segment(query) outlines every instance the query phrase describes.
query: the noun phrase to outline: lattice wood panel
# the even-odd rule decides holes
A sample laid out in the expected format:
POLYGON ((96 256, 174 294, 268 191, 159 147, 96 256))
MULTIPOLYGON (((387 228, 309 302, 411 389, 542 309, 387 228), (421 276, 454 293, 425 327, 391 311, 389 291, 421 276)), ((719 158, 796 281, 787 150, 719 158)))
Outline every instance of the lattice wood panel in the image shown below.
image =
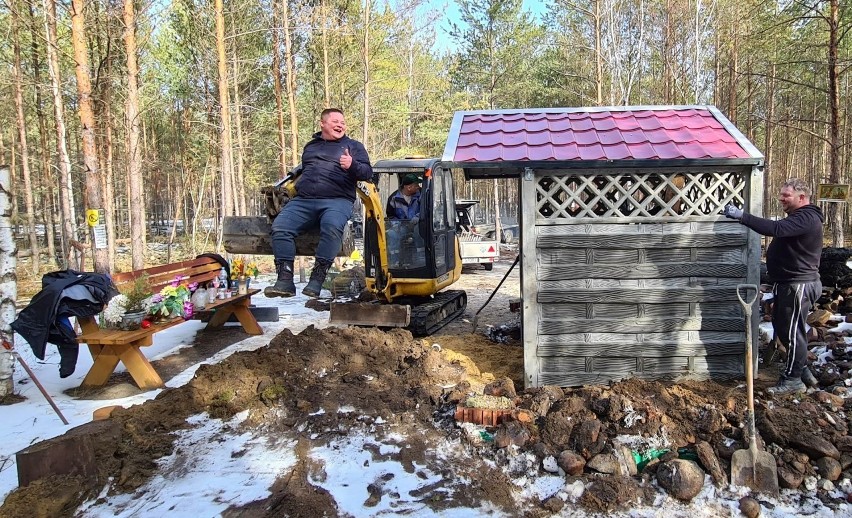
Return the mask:
POLYGON ((702 216, 718 216, 727 203, 743 206, 747 181, 746 173, 725 171, 695 172, 630 171, 613 174, 586 174, 574 173, 536 177, 536 210, 538 218, 548 220, 572 218, 648 218, 702 216))

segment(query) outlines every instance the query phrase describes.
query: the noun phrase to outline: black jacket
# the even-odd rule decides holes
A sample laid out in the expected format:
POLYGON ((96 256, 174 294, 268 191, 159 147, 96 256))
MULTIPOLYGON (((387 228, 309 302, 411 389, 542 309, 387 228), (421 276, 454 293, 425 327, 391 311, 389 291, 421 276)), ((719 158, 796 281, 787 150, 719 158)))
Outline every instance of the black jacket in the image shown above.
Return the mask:
POLYGON ((313 136, 312 140, 305 145, 302 156, 302 173, 296 182, 297 196, 316 199, 343 198, 354 201, 356 184, 358 180, 371 180, 373 172, 369 157, 363 145, 359 142, 346 136, 338 140, 326 141, 321 136, 321 132, 317 132, 313 136), (344 170, 340 165, 339 160, 347 148, 353 160, 349 170, 344 170))
POLYGON ((810 203, 794 211, 781 220, 775 221, 757 217, 744 212, 741 223, 762 235, 774 237, 766 252, 768 274, 774 282, 787 283, 812 282, 820 279, 819 272, 820 261, 823 244, 823 228, 824 216, 819 207, 810 203))
POLYGON ((19 312, 17 319, 11 324, 12 329, 27 341, 36 357, 43 360, 45 356, 46 343, 50 342, 58 346, 61 358, 60 375, 65 377, 73 372, 77 357, 78 345, 75 332, 67 318, 73 316, 91 316, 101 312, 110 299, 118 293, 109 276, 95 273, 78 272, 71 270, 64 270, 45 274, 42 279, 42 290, 34 296, 29 305, 19 312))

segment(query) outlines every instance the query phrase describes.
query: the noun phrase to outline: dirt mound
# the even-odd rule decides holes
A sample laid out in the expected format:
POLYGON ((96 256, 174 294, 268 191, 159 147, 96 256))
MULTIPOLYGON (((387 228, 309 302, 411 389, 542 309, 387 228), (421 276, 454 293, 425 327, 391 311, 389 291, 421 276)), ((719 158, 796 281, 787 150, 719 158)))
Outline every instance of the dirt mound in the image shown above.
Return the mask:
MULTIPOLYGON (((743 446, 744 390, 733 383, 693 382, 674 384, 630 379, 607 387, 586 387, 568 390, 548 386, 522 391, 523 349, 517 344, 493 344, 480 335, 442 336, 416 340, 406 331, 342 328, 316 329, 311 327, 296 336, 286 330, 258 351, 236 353, 221 363, 201 366, 187 386, 168 390, 142 405, 114 411, 112 418, 80 427, 110 439, 97 441, 98 479, 85 481, 59 476, 13 491, 0 508, 0 516, 73 516, 81 504, 108 486, 109 493, 127 493, 139 489, 158 469, 157 460, 174 452, 177 431, 187 427, 187 417, 204 412, 225 419, 247 410, 249 417, 240 425, 272 435, 298 433, 296 467, 273 484, 271 497, 231 511, 234 515, 253 516, 305 516, 336 515, 342 511, 328 492, 312 484, 310 474, 321 470, 306 452, 311 448, 357 430, 375 430, 376 423, 392 423, 404 433, 406 446, 395 458, 410 470, 425 463, 435 444, 448 437, 459 439, 466 434, 452 418, 454 409, 475 392, 505 397, 514 409, 495 427, 471 436, 471 465, 460 465, 438 485, 415 495, 436 511, 458 507, 474 508, 485 503, 511 515, 546 516, 563 502, 554 496, 520 510, 512 466, 522 454, 533 463, 517 469, 518 477, 544 471, 565 473, 579 466, 576 477, 585 487, 577 503, 594 512, 609 512, 653 501, 652 480, 658 463, 679 457, 697 461, 708 470, 715 461, 723 472, 717 476, 727 480, 731 453, 743 446), (458 487, 450 500, 444 497, 447 487, 458 487)), ((847 419, 850 400, 812 396, 799 401, 791 397, 759 402, 757 412, 759 433, 779 460, 783 488, 816 474, 819 459, 829 457, 846 471, 852 463, 852 446, 847 419)), ((386 491, 379 482, 370 485, 370 499, 381 500, 386 491)))

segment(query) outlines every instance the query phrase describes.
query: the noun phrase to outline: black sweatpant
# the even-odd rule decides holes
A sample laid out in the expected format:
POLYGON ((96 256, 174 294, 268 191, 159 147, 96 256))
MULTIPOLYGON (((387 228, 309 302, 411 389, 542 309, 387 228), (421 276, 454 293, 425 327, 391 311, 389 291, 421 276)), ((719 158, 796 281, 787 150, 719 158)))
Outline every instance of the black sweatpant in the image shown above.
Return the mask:
POLYGON ((775 335, 787 349, 787 360, 781 376, 788 379, 800 379, 803 370, 807 361, 807 351, 806 318, 812 306, 821 294, 822 288, 821 281, 798 283, 776 283, 773 287, 774 303, 772 321, 775 335))

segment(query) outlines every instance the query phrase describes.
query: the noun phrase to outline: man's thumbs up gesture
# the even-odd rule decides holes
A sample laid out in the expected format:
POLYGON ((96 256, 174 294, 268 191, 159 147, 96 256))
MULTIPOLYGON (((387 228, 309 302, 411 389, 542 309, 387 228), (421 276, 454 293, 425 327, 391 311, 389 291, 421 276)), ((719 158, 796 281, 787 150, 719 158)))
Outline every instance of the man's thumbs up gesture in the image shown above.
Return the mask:
POLYGON ((340 165, 344 170, 348 170, 352 163, 352 158, 349 151, 348 146, 344 151, 340 158, 340 165))

